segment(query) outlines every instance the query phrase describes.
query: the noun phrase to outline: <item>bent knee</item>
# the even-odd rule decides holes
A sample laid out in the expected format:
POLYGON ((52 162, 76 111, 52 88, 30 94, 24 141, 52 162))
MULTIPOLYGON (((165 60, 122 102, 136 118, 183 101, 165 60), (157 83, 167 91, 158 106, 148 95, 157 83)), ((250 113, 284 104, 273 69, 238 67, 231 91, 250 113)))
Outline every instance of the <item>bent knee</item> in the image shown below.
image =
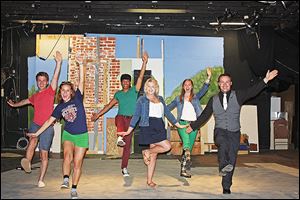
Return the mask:
POLYGON ((171 144, 168 140, 165 145, 165 147, 166 151, 170 151, 171 149, 171 144))

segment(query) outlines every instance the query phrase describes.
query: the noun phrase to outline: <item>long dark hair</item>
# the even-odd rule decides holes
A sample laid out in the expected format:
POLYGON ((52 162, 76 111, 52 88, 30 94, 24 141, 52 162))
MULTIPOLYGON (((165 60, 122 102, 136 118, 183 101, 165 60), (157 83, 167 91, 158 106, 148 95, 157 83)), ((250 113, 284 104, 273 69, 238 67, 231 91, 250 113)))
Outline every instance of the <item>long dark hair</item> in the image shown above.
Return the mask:
POLYGON ((190 79, 185 79, 182 84, 182 86, 181 93, 179 99, 180 97, 180 102, 182 103, 184 98, 185 90, 184 89, 184 85, 186 81, 190 81, 192 85, 191 93, 190 94, 189 101, 191 102, 194 96, 194 92, 193 91, 194 85, 192 80, 190 79))

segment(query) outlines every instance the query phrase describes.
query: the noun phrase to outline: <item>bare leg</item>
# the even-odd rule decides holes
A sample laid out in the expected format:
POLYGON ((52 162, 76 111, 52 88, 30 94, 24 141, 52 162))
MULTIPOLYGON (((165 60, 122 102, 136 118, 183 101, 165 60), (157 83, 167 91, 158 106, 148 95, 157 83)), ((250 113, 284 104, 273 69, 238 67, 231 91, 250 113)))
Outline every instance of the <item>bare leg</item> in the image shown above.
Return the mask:
POLYGON ((62 171, 63 169, 63 175, 68 175, 69 177, 71 170, 71 163, 73 159, 73 155, 74 145, 72 142, 68 141, 64 141, 63 145, 64 147, 64 154, 63 167, 62 171))
POLYGON ((29 160, 30 164, 32 160, 35 152, 36 147, 38 142, 38 138, 34 138, 30 137, 29 140, 29 144, 26 150, 26 158, 29 160))
POLYGON ((44 179, 44 177, 46 173, 48 165, 48 151, 42 150, 41 149, 40 154, 41 161, 40 172, 39 181, 43 181, 44 179))
POLYGON ((79 181, 82 169, 83 160, 86 152, 87 148, 79 147, 75 146, 74 163, 74 170, 73 174, 72 183, 73 185, 77 185, 79 181))
POLYGON ((158 153, 163 153, 168 151, 171 149, 171 145, 169 141, 167 140, 165 140, 158 143, 152 144, 150 144, 150 149, 148 150, 150 153, 150 162, 147 169, 148 169, 147 174, 147 183, 148 185, 152 183, 151 187, 155 187, 156 184, 152 181, 156 164, 157 156, 158 153))
POLYGON ((147 183, 148 185, 152 183, 153 183, 153 179, 152 181, 154 173, 156 164, 157 154, 155 153, 152 154, 150 154, 150 163, 147 167, 147 183))
POLYGON ((154 153, 158 154, 159 153, 163 153, 169 151, 171 149, 171 145, 169 141, 167 140, 165 140, 158 143, 152 144, 150 146, 149 152, 150 150, 150 154, 154 153))
POLYGON ((38 140, 38 138, 31 138, 30 136, 29 143, 29 144, 26 150, 26 153, 25 158, 23 158, 21 159, 21 163, 20 163, 22 167, 26 173, 30 173, 31 171, 31 165, 32 159, 34 155, 36 146, 37 146, 38 140))

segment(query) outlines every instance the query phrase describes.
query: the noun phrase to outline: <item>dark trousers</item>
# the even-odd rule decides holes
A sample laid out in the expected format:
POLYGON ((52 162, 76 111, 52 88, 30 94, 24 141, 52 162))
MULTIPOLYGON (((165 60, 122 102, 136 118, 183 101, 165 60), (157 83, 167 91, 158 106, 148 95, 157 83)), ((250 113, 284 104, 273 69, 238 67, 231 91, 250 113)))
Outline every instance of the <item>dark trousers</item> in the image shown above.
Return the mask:
MULTIPOLYGON (((128 164, 129 156, 130 158, 131 149, 131 145, 133 132, 130 133, 130 134, 123 137, 123 141, 125 142, 125 146, 123 148, 123 153, 122 158, 121 169, 126 168, 127 168, 128 164)), ((127 131, 129 127, 130 123, 132 117, 129 116, 117 115, 115 119, 115 124, 117 127, 117 132, 120 132, 127 131)))
POLYGON ((235 167, 238 152, 240 144, 240 131, 234 132, 229 131, 222 129, 216 128, 214 131, 214 141, 216 145, 218 148, 218 153, 219 171, 227 165, 229 164, 233 165, 233 169, 232 171, 227 173, 227 175, 222 177, 222 185, 223 189, 230 189, 230 188, 232 184, 232 179, 235 167))

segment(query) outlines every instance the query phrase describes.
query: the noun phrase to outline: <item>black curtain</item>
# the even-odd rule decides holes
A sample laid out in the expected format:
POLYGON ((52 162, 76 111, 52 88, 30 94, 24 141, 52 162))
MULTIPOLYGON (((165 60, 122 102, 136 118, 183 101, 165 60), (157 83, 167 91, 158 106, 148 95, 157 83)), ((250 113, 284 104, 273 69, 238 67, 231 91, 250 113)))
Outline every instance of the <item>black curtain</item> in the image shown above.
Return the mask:
MULTIPOLYGON (((281 92, 287 90, 291 84, 298 85, 299 47, 299 43, 294 42, 298 40, 292 40, 284 35, 281 31, 276 31, 271 27, 260 27, 256 33, 252 33, 250 34, 245 31, 239 31, 237 34, 237 38, 239 59, 241 63, 246 62, 251 75, 249 84, 252 85, 261 79, 265 77, 266 71, 276 69, 279 71, 279 75, 273 80, 268 83, 268 87, 257 96, 246 103, 249 104, 257 105, 258 111, 258 119, 259 143, 260 149, 269 149, 270 143, 270 98, 272 92, 281 92)), ((293 138, 298 138, 299 133, 298 128, 293 127, 293 138)), ((299 99, 295 98, 295 102, 296 108, 299 102, 299 99)), ((298 143, 294 139, 295 147, 298 148, 298 143)), ((299 96, 299 90, 295 91, 297 97, 299 96)), ((245 78, 237 75, 241 79, 245 78)), ((297 120, 298 122, 298 115, 296 115, 297 120)), ((248 81, 249 77, 245 79, 248 81)), ((232 71, 236 71, 234 68, 232 71)))
POLYGON ((12 108, 5 102, 9 99, 12 99, 14 101, 19 101, 28 98, 28 57, 35 55, 35 35, 27 35, 20 29, 8 29, 10 30, 3 31, 1 36, 3 41, 1 48, 2 48, 1 55, 1 73, 5 74, 5 79, 1 81, 1 87, 3 88, 4 94, 1 98, 1 148, 6 147, 15 147, 16 143, 19 138, 23 136, 23 129, 28 129, 28 107, 26 106, 18 108, 12 108))
MULTIPOLYGON (((252 73, 251 82, 250 84, 252 85, 261 79, 265 77, 266 71, 274 69, 274 32, 272 27, 259 27, 256 33, 250 34, 246 32, 239 32, 238 40, 241 60, 246 60, 252 73)), ((267 88, 254 98, 248 101, 247 104, 252 104, 257 105, 258 115, 258 126, 259 136, 258 134, 259 142, 259 149, 270 149, 270 99, 272 90, 267 88)), ((270 82, 269 84, 269 85, 273 82, 270 82)))

